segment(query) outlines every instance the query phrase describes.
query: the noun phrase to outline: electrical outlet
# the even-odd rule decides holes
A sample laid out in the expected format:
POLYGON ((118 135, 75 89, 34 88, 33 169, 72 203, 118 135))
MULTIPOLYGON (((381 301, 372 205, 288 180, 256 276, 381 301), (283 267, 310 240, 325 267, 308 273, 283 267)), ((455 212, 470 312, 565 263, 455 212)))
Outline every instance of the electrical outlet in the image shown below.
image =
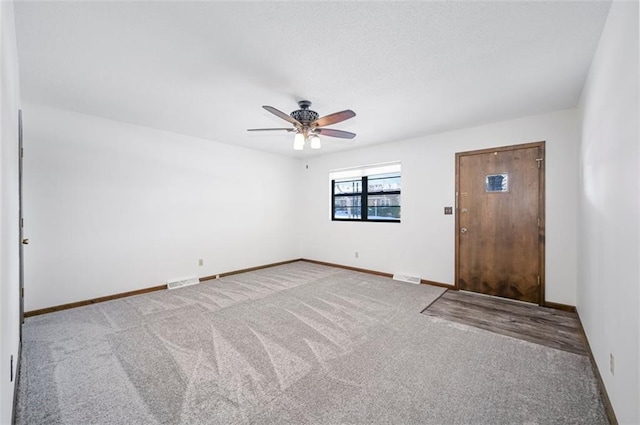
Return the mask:
POLYGON ((447 207, 444 207, 444 214, 447 215, 452 215, 453 207, 449 207, 451 206, 447 207))
POLYGON ((357 250, 355 253, 355 258, 359 258, 359 254, 357 250))
POLYGON ((203 259, 199 259, 198 262, 198 266, 203 266, 204 262, 204 261, 203 259))
POLYGON ((610 353, 610 371, 613 376, 614 374, 614 357, 613 353, 610 353))

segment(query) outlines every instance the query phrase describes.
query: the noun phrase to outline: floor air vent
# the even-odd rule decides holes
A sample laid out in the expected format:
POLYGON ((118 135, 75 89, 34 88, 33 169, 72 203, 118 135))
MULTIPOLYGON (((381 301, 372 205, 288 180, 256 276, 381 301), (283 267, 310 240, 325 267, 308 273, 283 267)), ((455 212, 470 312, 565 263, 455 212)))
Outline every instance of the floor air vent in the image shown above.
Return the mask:
POLYGON ((167 288, 170 289, 175 289, 183 287, 192 285, 197 284, 199 283, 199 279, 196 277, 188 277, 186 278, 179 279, 168 281, 167 284, 167 288))
POLYGON ((393 277, 394 280, 406 282, 415 284, 419 284, 422 282, 421 281, 420 277, 416 276, 405 275, 399 274, 394 274, 393 277))

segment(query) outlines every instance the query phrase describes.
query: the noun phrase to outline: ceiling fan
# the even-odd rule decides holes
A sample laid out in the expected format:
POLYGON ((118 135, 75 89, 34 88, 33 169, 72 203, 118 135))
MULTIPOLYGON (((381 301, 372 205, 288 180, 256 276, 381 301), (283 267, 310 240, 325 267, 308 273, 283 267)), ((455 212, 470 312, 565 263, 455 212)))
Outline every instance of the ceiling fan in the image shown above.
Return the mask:
POLYGON ((248 129, 248 131, 286 131, 295 133, 293 150, 303 150, 306 141, 309 141, 312 149, 321 149, 320 135, 340 138, 353 139, 357 134, 340 130, 324 128, 323 127, 341 122, 351 118, 357 115, 351 110, 346 110, 320 117, 318 113, 309 109, 312 103, 307 100, 302 100, 298 102, 300 109, 293 112, 289 115, 271 106, 263 106, 264 109, 292 124, 294 128, 270 128, 248 129))

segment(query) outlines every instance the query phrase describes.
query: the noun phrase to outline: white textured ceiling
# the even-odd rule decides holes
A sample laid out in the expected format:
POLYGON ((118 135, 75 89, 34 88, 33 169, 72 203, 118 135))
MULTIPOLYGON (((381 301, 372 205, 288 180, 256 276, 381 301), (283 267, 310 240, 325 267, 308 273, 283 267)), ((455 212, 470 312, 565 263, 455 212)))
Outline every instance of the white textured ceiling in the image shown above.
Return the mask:
POLYGON ((576 105, 609 9, 609 1, 393 2, 185 2, 181 1, 43 2, 16 2, 15 9, 23 100, 217 141, 296 157, 331 152, 571 107, 576 105), (247 127, 288 127, 287 123, 260 108, 268 104, 288 113, 297 108, 296 101, 308 98, 321 116, 347 108, 355 110, 357 117, 331 127, 358 133, 354 141, 324 137, 322 151, 293 152, 291 133, 247 133, 247 127))

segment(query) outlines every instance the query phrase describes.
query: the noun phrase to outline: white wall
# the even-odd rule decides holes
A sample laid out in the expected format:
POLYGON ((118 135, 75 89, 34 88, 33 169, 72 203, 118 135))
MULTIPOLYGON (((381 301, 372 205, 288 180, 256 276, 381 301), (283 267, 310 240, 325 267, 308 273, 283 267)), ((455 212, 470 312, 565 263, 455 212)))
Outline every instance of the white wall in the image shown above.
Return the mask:
POLYGON ((19 257, 18 206, 18 110, 20 106, 17 51, 14 25, 13 2, 1 1, 0 6, 1 51, 0 118, 0 295, 0 423, 7 424, 11 423, 15 378, 12 383, 10 376, 10 358, 14 356, 14 369, 18 362, 19 334, 19 257))
POLYGON ((618 419, 621 424, 640 423, 639 372, 639 297, 640 275, 638 269, 639 245, 638 150, 638 3, 614 1, 583 91, 581 102, 582 133, 580 151, 579 242, 580 252, 577 308, 618 419), (611 352, 615 358, 615 376, 609 372, 609 358, 611 352))
POLYGON ((546 141, 546 301, 575 305, 577 262, 576 247, 577 163, 578 132, 575 110, 566 110, 403 141, 359 149, 309 160, 305 181, 305 201, 302 254, 306 258, 392 273, 407 273, 419 275, 424 279, 449 284, 454 284, 454 215, 443 215, 443 207, 455 205, 455 152, 541 141, 546 141), (399 159, 402 163, 402 223, 332 222, 329 171, 333 169, 385 162, 399 159), (359 258, 355 258, 354 251, 359 251, 359 258))
POLYGON ((25 254, 25 310, 31 310, 159 285, 169 279, 192 275, 203 276, 296 258, 300 258, 296 231, 300 161, 214 142, 27 103, 24 107, 25 189, 24 203, 25 235, 31 242, 25 254), (198 267, 199 258, 204 259, 204 267, 198 267))

